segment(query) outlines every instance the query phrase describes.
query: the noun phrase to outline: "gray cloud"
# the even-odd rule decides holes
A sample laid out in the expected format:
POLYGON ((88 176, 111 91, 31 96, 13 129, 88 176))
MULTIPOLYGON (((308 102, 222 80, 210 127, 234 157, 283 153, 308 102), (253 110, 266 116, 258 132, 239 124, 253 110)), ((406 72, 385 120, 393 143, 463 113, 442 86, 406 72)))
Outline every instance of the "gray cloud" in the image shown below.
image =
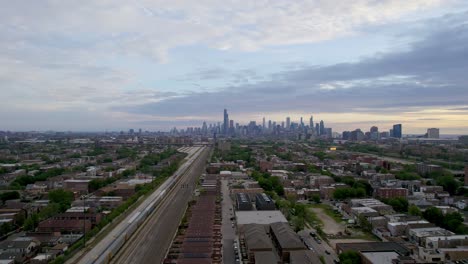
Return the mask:
MULTIPOLYGON (((422 32, 423 38, 411 44, 409 50, 378 55, 353 63, 345 63, 322 67, 316 66, 281 72, 275 75, 271 80, 247 85, 240 85, 228 87, 218 92, 192 93, 186 96, 171 99, 156 103, 145 104, 129 108, 119 109, 133 113, 152 113, 160 115, 175 116, 185 115, 189 113, 210 114, 226 107, 239 113, 292 111, 313 112, 337 112, 341 113, 365 111, 382 113, 386 112, 397 113, 407 111, 415 107, 435 107, 440 108, 466 104, 468 100, 468 81, 465 76, 468 71, 468 23, 451 24, 455 21, 466 21, 468 12, 443 16, 438 20, 436 29, 432 28, 422 32)), ((427 25, 436 23, 432 19, 427 25)))

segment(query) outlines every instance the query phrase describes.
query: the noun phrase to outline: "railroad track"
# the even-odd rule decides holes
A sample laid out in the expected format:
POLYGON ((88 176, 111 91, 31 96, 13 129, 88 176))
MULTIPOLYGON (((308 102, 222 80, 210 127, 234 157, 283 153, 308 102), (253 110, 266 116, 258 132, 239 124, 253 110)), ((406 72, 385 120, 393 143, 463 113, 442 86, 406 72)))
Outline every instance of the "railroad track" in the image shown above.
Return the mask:
POLYGON ((159 210, 161 205, 167 200, 169 196, 177 186, 179 186, 184 177, 190 169, 192 165, 206 149, 205 147, 198 147, 195 151, 189 152, 188 158, 174 174, 169 178, 156 190, 147 198, 128 216, 118 225, 103 239, 88 252, 86 252, 78 262, 81 264, 95 264, 110 263, 112 259, 116 256, 120 249, 126 244, 139 228, 143 226, 152 215, 159 210))

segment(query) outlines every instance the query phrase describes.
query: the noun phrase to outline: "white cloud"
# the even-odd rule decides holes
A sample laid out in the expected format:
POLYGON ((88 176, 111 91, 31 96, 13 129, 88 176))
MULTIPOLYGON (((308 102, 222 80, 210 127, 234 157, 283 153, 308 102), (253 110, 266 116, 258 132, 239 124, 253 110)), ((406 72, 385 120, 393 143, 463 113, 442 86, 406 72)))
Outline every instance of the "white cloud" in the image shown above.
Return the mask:
POLYGON ((86 109, 92 112, 107 111, 115 106, 145 104, 176 96, 159 92, 157 88, 143 87, 133 72, 132 66, 112 65, 103 62, 124 58, 150 59, 159 63, 170 63, 172 49, 192 45, 199 45, 222 50, 253 51, 272 46, 311 43, 345 36, 358 33, 361 27, 395 21, 415 12, 440 5, 443 0, 384 0, 380 1, 366 0, 347 1, 337 0, 293 1, 208 1, 182 1, 176 0, 158 1, 142 0, 137 2, 118 0, 84 1, 57 1, 53 0, 35 1, 18 0, 5 2, 0 10, 0 91, 3 100, 0 111, 10 108, 52 111, 71 109, 86 109))

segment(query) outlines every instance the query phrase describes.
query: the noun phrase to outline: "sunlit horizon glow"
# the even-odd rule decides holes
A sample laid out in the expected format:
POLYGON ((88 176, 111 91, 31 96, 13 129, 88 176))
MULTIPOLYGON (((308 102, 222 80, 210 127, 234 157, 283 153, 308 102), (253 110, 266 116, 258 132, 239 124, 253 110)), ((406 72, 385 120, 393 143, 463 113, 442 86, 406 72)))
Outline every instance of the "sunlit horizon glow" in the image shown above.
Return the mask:
POLYGON ((468 45, 468 2, 460 0, 443 1, 439 0, 327 1, 256 1, 247 3, 242 1, 140 1, 136 3, 118 0, 68 2, 47 1, 35 2, 18 0, 5 3, 0 12, 0 130, 21 131, 116 131, 140 128, 151 131, 167 131, 174 127, 201 126, 202 122, 213 123, 222 122, 222 110, 227 108, 232 119, 243 125, 252 120, 260 124, 263 118, 281 123, 288 116, 297 123, 301 116, 306 124, 312 114, 316 123, 322 120, 336 132, 359 128, 365 131, 374 125, 387 132, 393 124, 402 123, 406 134, 424 134, 429 127, 439 127, 442 134, 468 134, 468 45))

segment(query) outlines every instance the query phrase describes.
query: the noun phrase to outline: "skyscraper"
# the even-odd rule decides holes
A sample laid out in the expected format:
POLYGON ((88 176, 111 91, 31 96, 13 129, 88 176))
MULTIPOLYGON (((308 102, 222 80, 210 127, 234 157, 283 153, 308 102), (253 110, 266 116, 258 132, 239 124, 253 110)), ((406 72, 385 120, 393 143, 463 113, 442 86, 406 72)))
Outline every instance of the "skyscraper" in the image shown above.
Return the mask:
POLYGON ((313 116, 311 116, 309 120, 309 126, 312 130, 314 127, 313 116))
POLYGON ((223 129, 222 133, 226 135, 228 133, 229 123, 229 118, 228 116, 227 109, 224 109, 224 116, 223 129))
POLYGON ((289 129, 290 129, 291 124, 290 117, 287 117, 286 120, 286 128, 289 129))
MULTIPOLYGON (((205 134, 203 135, 207 134, 208 130, 206 122, 204 120, 202 127, 201 131, 202 129, 202 134, 205 134)), ((210 127, 211 129, 211 125, 210 123, 210 127)))
POLYGON ((265 129, 266 127, 265 128, 266 124, 265 121, 265 117, 263 117, 263 119, 262 128, 265 129))
POLYGON ((319 135, 324 135, 325 133, 325 129, 324 122, 322 119, 320 122, 320 126, 319 130, 320 128, 319 135))
POLYGON ((428 129, 427 130, 427 138, 434 138, 438 139, 439 137, 439 128, 430 128, 428 129))
POLYGON ((393 137, 398 138, 402 138, 402 125, 400 124, 396 124, 394 125, 393 126, 393 137))

